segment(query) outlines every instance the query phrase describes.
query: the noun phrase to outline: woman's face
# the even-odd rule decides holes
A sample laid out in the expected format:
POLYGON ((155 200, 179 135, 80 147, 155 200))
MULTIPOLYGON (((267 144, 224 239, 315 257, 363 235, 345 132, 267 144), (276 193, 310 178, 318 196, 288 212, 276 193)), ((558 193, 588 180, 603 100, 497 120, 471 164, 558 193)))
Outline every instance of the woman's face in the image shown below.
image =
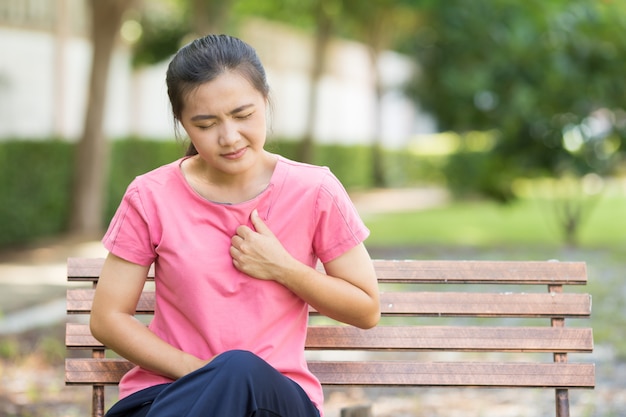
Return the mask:
POLYGON ((225 72, 210 82, 204 83, 189 93, 185 99, 180 121, 201 158, 206 162, 208 168, 219 174, 234 175, 240 174, 253 167, 260 159, 266 139, 266 99, 247 79, 235 72, 225 72))

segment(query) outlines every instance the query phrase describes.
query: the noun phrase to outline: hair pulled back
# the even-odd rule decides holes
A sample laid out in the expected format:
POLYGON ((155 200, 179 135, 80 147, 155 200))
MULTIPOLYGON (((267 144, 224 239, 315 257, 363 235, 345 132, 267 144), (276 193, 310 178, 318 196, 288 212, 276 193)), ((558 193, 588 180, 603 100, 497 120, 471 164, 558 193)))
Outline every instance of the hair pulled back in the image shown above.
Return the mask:
MULTIPOLYGON (((186 98, 190 92, 202 84, 211 81, 225 72, 230 71, 236 72, 249 81, 252 86, 267 99, 269 98, 269 88, 266 77, 265 71, 255 50, 248 44, 237 38, 227 35, 216 35, 212 34, 195 40, 181 48, 174 56, 167 69, 166 78, 169 99, 171 104, 175 125, 180 121, 186 98)), ((192 155, 198 153, 191 143, 186 155, 192 155)))

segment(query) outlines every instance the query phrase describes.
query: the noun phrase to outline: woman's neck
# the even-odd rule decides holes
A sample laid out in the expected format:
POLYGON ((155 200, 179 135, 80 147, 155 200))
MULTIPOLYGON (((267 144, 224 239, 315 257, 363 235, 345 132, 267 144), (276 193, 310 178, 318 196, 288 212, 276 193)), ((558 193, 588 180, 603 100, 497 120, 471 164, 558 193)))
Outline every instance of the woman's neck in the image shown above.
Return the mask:
POLYGON ((269 184, 278 158, 274 154, 265 153, 263 158, 251 170, 235 175, 221 174, 209 169, 200 156, 196 155, 184 161, 181 167, 184 177, 192 188, 204 198, 213 202, 235 204, 251 200, 265 190, 269 184))

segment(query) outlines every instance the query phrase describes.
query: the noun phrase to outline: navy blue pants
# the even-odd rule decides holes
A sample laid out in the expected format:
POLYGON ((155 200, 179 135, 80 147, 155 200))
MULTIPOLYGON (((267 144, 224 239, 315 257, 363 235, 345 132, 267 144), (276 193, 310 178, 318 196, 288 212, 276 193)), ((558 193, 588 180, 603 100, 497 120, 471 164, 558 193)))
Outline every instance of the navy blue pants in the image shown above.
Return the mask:
POLYGON ((283 375, 259 357, 248 351, 233 350, 219 355, 204 367, 189 374, 172 383, 154 386, 135 393, 119 401, 107 413, 105 417, 284 417, 319 417, 319 412, 302 388, 292 380, 283 375))

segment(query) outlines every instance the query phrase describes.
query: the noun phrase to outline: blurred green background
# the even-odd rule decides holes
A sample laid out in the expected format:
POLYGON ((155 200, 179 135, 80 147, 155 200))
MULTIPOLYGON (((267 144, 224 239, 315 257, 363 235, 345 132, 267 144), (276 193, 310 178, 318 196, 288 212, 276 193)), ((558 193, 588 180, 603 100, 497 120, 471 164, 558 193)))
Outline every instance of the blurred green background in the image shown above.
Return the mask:
MULTIPOLYGON (((55 0, 0 0, 0 209, 0 251, 36 247, 40 243, 71 236, 92 240, 101 236, 132 177, 183 156, 185 143, 175 138, 168 112, 143 114, 139 101, 160 101, 164 94, 163 69, 174 51, 193 38, 209 32, 232 34, 254 44, 274 79, 277 97, 297 95, 296 105, 276 106, 276 129, 272 131, 266 148, 289 158, 329 166, 353 196, 375 195, 382 190, 439 190, 447 197, 423 208, 364 212, 363 218, 372 233, 367 243, 373 256, 398 258, 586 261, 589 271, 589 285, 581 289, 593 295, 594 360, 598 365, 598 386, 590 400, 577 391, 571 399, 585 403, 588 416, 623 415, 624 380, 620 375, 626 356, 626 157, 626 2, 618 0, 263 0, 55 0), (299 89, 281 69, 287 62, 298 69, 299 89), (285 110, 296 128, 285 129, 279 120, 285 110), (145 78, 156 77, 155 91, 143 91, 145 78), (83 70, 74 58, 78 53, 91 64, 83 70), (37 48, 22 47, 22 42, 43 39, 37 48), (167 126, 158 135, 144 126, 167 126), (341 95, 346 89, 358 98, 352 101, 341 95), (135 134, 133 129, 138 126, 151 133, 135 134), (41 82, 50 73, 56 74, 50 83, 41 82), (51 98, 52 110, 40 104, 51 98)), ((0 357, 22 366, 34 351, 45 351, 45 360, 61 368, 65 352, 59 335, 48 336, 40 329, 26 341, 5 337, 0 344, 0 357)), ((42 393, 31 389, 35 404, 42 393)), ((28 415, 52 415, 46 410, 28 415)))
MULTIPOLYGON (((57 127, 35 138, 22 128, 0 135, 0 247, 22 245, 51 236, 67 234, 97 236, 104 230, 128 183, 136 175, 182 156, 183 146, 171 130, 160 137, 114 134, 107 127, 107 84, 111 89, 111 72, 104 70, 118 61, 121 47, 129 61, 131 78, 163 66, 180 46, 199 34, 225 31, 253 42, 273 72, 280 63, 281 50, 267 52, 276 45, 250 29, 266 21, 285 43, 296 38, 304 44, 302 74, 309 86, 298 133, 272 132, 268 149, 294 159, 330 166, 350 192, 383 188, 440 187, 452 195, 451 205, 438 211, 388 219, 371 219, 373 245, 428 243, 460 245, 533 244, 603 246, 623 250, 625 244, 623 220, 625 191, 626 83, 626 3, 615 1, 567 0, 517 2, 506 0, 447 1, 421 0, 380 0, 369 2, 354 0, 233 0, 217 2, 197 0, 118 1, 107 3, 83 0, 64 0, 45 6, 33 1, 16 2, 0 1, 0 28, 17 38, 29 36, 30 26, 49 31, 60 39, 88 39, 95 54, 88 79, 83 128, 66 135, 57 127), (362 136, 319 131, 315 126, 323 123, 315 107, 328 104, 320 94, 333 71, 354 71, 346 55, 352 46, 366 52, 364 79, 372 113, 360 116, 372 124, 362 136), (403 99, 433 124, 426 130, 424 123, 392 136, 386 129, 400 107, 390 107, 389 101, 403 99), (385 73, 390 57, 404 63, 403 75, 385 73)), ((0 92, 13 101, 11 77, 0 71, 0 92)), ((138 93, 137 79, 129 78, 128 93, 138 93)), ((59 47, 51 52, 62 56, 70 52, 59 47)), ((347 106, 345 116, 362 110, 347 106)), ((10 36, 0 46, 10 50, 10 36)), ((7 111, 13 104, 0 101, 7 111)), ((141 112, 132 110, 130 121, 141 112)))

